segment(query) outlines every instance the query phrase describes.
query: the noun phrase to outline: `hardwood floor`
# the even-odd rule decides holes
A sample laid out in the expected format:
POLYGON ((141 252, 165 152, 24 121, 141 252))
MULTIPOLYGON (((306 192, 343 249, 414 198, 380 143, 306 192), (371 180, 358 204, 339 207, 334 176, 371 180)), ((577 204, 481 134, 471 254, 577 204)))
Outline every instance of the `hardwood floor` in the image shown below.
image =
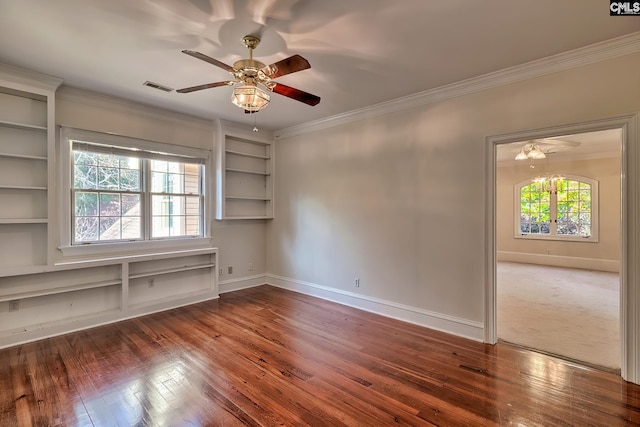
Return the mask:
POLYGON ((105 426, 269 425, 354 426, 423 425, 455 426, 504 425, 631 425, 640 423, 640 387, 623 381, 619 376, 506 345, 485 345, 300 294, 266 286, 221 295, 220 299, 15 347, 0 351, 0 426, 100 425, 105 426))

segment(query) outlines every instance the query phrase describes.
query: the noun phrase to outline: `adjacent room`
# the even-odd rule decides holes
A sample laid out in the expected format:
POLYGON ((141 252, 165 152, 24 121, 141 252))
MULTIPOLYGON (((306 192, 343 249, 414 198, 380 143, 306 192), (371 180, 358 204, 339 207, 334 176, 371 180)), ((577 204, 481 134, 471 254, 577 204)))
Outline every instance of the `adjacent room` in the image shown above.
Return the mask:
POLYGON ((624 425, 640 423, 640 158, 640 21, 632 2, 586 3, 581 0, 521 2, 452 0, 444 2, 367 0, 145 0, 0 0, 0 425, 208 425, 624 425))
POLYGON ((613 370, 620 370, 620 305, 621 133, 619 129, 614 129, 504 144, 498 147, 496 176, 498 311, 498 335, 501 340, 613 370))

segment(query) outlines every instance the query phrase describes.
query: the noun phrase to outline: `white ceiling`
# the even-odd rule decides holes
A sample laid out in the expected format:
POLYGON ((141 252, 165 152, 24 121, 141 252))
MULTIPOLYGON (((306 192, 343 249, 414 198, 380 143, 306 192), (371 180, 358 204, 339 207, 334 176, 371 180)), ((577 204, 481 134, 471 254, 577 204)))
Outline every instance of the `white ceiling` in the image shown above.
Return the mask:
POLYGON ((592 0, 430 0, 48 0, 0 0, 0 62, 63 78, 65 84, 190 114, 208 119, 219 118, 252 124, 254 120, 230 103, 231 87, 220 87, 187 94, 165 93, 142 86, 147 79, 176 89, 200 84, 226 80, 230 77, 224 70, 180 53, 184 49, 196 50, 229 64, 248 55, 240 41, 247 34, 261 35, 262 42, 255 51, 255 57, 268 64, 298 53, 310 61, 312 69, 281 77, 277 81, 322 97, 321 103, 314 108, 275 94, 269 107, 255 116, 262 127, 277 130, 380 103, 631 33, 640 31, 640 17, 610 17, 607 2, 592 0))

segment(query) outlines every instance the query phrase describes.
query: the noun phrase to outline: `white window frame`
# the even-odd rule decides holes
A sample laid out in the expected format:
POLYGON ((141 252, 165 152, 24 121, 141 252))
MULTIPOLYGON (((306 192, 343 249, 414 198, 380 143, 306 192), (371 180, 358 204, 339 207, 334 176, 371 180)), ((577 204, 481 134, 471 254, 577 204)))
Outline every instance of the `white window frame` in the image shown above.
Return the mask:
POLYGON ((557 218, 557 195, 552 193, 550 210, 551 214, 550 234, 532 234, 522 233, 520 228, 521 214, 521 189, 533 183, 533 179, 528 179, 517 183, 514 187, 514 238, 529 240, 547 240, 597 243, 599 240, 599 205, 598 196, 599 192, 598 181, 594 179, 582 176, 566 174, 562 174, 566 180, 580 181, 585 183, 591 185, 591 236, 561 235, 556 234, 557 225, 555 221, 557 218))
MULTIPOLYGON (((147 140, 62 126, 60 132, 59 193, 58 217, 59 249, 65 257, 118 254, 122 252, 155 251, 164 251, 211 247, 212 241, 208 221, 212 200, 210 181, 212 172, 210 151, 206 150, 147 140), (72 147, 73 141, 84 141, 125 150, 141 150, 156 154, 159 159, 181 159, 185 162, 196 161, 205 165, 201 183, 204 196, 202 218, 202 236, 180 236, 131 241, 94 242, 74 245, 72 235, 72 174, 73 156, 72 147)), ((148 197, 150 188, 143 197, 148 197)))

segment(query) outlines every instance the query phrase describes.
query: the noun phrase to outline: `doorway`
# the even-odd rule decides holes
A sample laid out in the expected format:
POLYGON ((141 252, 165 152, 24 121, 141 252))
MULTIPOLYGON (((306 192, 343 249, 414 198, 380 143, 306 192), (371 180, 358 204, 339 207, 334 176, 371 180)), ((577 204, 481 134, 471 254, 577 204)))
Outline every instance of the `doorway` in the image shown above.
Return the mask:
MULTIPOLYGON (((638 312, 637 293, 634 284, 637 280, 637 270, 634 260, 638 252, 638 242, 627 237, 637 231, 639 225, 632 207, 636 204, 638 187, 637 181, 636 114, 601 121, 493 136, 487 138, 487 197, 486 222, 487 226, 486 255, 487 274, 485 284, 485 342, 496 343, 500 337, 498 326, 498 285, 499 262, 511 262, 531 267, 538 265, 550 268, 575 268, 583 270, 593 268, 586 253, 578 251, 580 256, 571 255, 559 246, 549 246, 553 241, 532 242, 539 246, 534 250, 530 250, 523 255, 517 255, 517 250, 506 251, 499 242, 500 224, 498 220, 498 193, 505 190, 497 188, 500 163, 499 155, 503 150, 516 149, 513 159, 522 151, 528 151, 534 147, 522 148, 531 141, 553 140, 570 142, 576 136, 589 137, 591 133, 606 131, 619 132, 618 145, 621 149, 617 179, 620 187, 618 226, 619 247, 617 259, 603 259, 598 268, 604 271, 617 263, 619 289, 613 292, 619 296, 618 327, 620 340, 618 346, 620 350, 618 358, 622 377, 629 381, 638 382, 638 344, 635 338, 638 327, 633 320, 638 312), (586 268, 579 263, 587 262, 586 268), (504 252, 514 252, 506 256, 504 252), (562 263, 569 261, 568 266, 562 263)), ((550 176, 553 172, 554 164, 562 162, 550 159, 549 162, 537 162, 538 170, 550 176)), ((517 239, 516 225, 520 218, 512 211, 514 227, 510 230, 513 241, 517 239)), ((564 273, 554 269, 550 276, 558 278, 564 273)), ((539 232, 541 224, 537 224, 538 228, 530 228, 525 230, 539 232)), ((525 221, 530 226, 537 218, 530 218, 525 221)), ((520 272, 534 278, 537 274, 530 272, 520 272)), ((556 150, 552 153, 547 147, 548 152, 553 154, 570 149, 556 150)), ((583 152, 584 161, 590 156, 583 152)), ((520 236, 521 241, 530 236, 520 236)), ((512 188, 513 198, 516 193, 512 188)))
POLYGON ((620 370, 620 285, 619 272, 621 253, 620 214, 622 129, 604 130, 513 142, 498 146, 496 154, 496 229, 497 331, 499 340, 568 359, 613 370, 620 370))

